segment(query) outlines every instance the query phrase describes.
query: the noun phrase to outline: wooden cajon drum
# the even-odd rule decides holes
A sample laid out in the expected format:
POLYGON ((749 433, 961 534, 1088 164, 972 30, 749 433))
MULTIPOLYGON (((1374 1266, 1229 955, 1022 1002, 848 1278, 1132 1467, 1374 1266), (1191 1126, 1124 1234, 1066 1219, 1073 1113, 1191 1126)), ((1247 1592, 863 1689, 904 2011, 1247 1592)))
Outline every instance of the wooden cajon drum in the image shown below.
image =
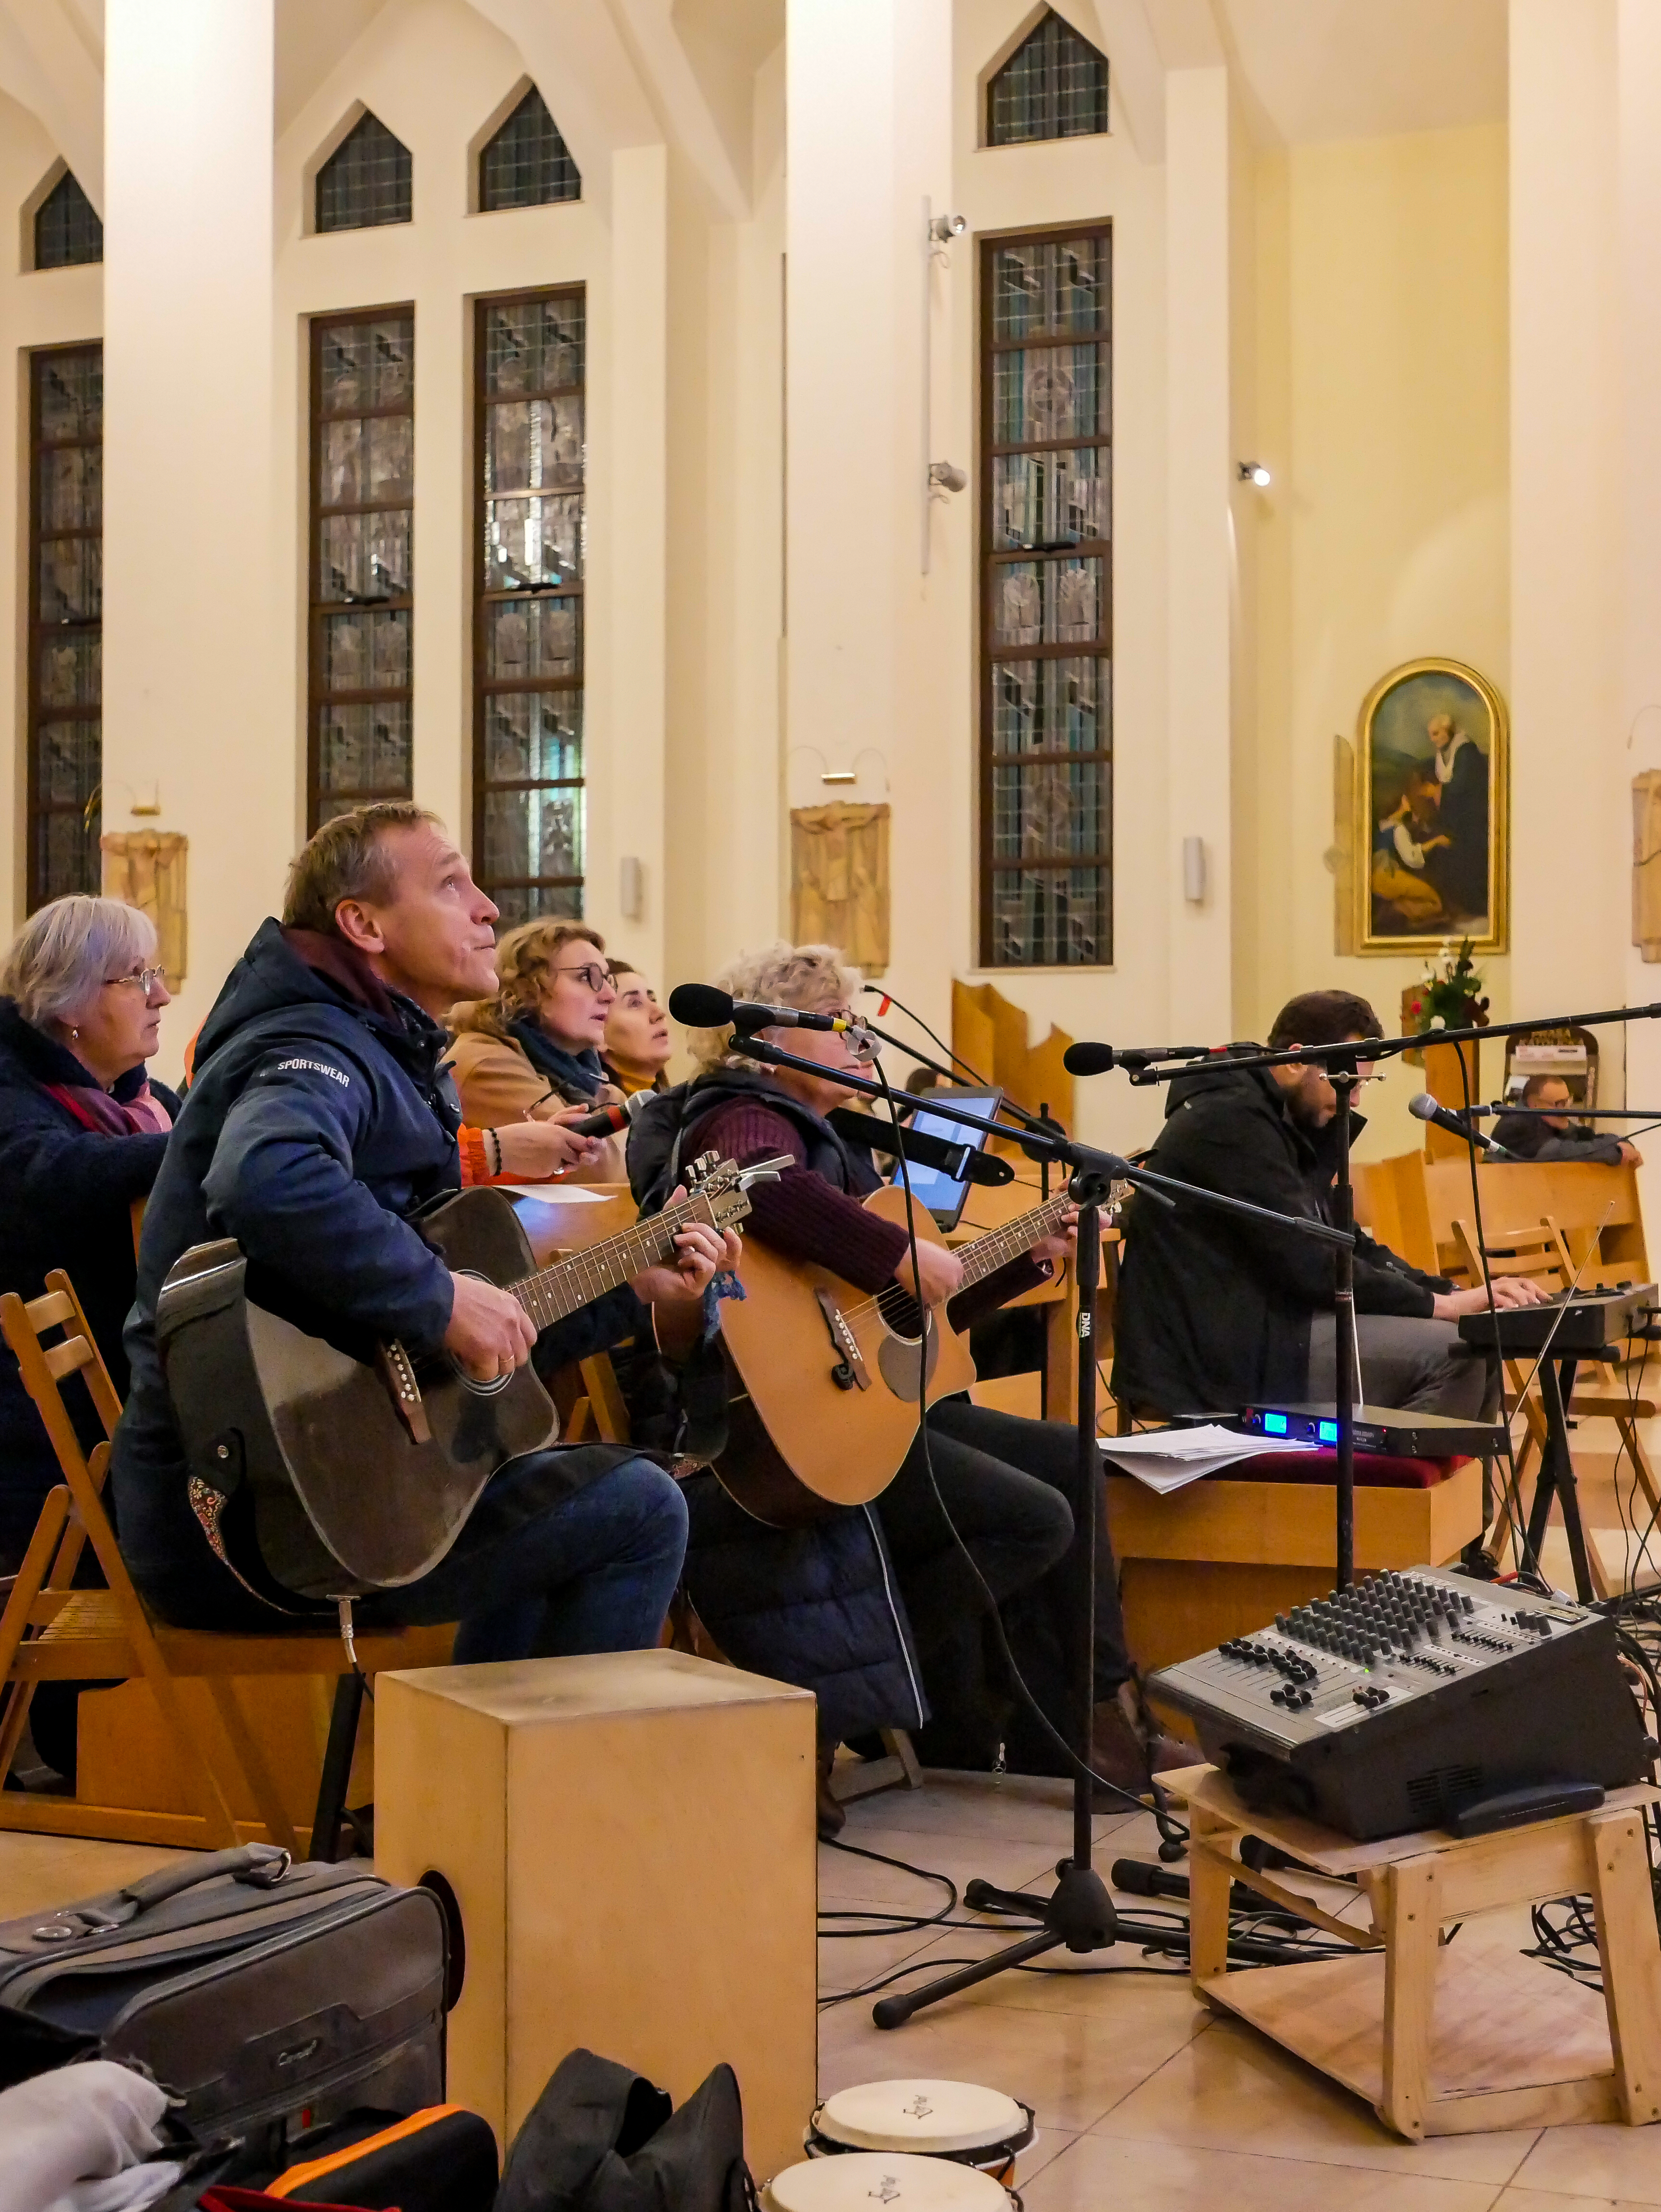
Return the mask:
POLYGON ((441 1875, 459 1906, 465 1971, 448 2027, 448 2095, 488 2117, 506 2147, 563 2057, 580 2045, 633 2068, 683 2101, 718 2062, 733 2065, 742 2093, 748 2159, 759 2178, 798 2160, 816 2094, 815 1701, 810 1692, 667 1649, 388 1673, 376 1679, 376 1869, 400 1884, 441 1875))

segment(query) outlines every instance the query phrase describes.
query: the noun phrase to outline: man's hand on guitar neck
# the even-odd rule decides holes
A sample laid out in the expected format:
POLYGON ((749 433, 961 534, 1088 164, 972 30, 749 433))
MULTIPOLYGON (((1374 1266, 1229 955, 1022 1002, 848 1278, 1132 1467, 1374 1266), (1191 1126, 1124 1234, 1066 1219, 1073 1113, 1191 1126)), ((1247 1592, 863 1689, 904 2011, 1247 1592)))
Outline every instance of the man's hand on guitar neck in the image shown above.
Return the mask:
POLYGON ((937 1307, 946 1304, 963 1288, 963 1265, 957 1256, 944 1247, 920 1239, 916 1247, 917 1273, 921 1279, 921 1287, 913 1272, 910 1251, 902 1257, 893 1272, 893 1280, 927 1307, 937 1307))
POLYGON ((537 1334, 527 1312, 510 1293, 473 1274, 453 1274, 453 1301, 450 1322, 441 1341, 464 1370, 477 1381, 490 1382, 526 1364, 537 1334))
MULTIPOLYGON (((632 1279, 630 1287, 644 1304, 701 1301, 706 1287, 719 1270, 736 1272, 741 1257, 741 1241, 733 1231, 719 1231, 709 1224, 691 1221, 675 1237, 675 1261, 648 1269, 632 1279)), ((687 1195, 684 1186, 678 1186, 666 1202, 671 1206, 682 1201, 687 1195)))
POLYGON ((1061 1226, 1056 1232, 1039 1241, 1031 1248, 1030 1257, 1036 1261, 1049 1264, 1076 1256, 1078 1214, 1077 1207, 1070 1207, 1062 1216, 1061 1226))

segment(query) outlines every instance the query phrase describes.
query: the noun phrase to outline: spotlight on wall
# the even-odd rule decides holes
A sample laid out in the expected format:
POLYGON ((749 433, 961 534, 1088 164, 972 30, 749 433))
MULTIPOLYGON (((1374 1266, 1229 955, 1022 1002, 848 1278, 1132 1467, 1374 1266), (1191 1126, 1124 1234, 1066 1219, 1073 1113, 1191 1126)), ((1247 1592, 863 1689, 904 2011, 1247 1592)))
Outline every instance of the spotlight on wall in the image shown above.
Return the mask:
POLYGON ((966 219, 960 215, 952 214, 931 218, 928 226, 928 237, 938 244, 946 244, 964 234, 967 228, 966 219))
POLYGON ((969 479, 965 471, 947 461, 938 461, 929 465, 928 484, 951 494, 960 493, 968 487, 969 479))
POLYGON ((1257 461, 1241 460, 1236 464, 1238 481, 1250 483, 1259 488, 1267 488, 1272 481, 1271 472, 1266 465, 1257 461))

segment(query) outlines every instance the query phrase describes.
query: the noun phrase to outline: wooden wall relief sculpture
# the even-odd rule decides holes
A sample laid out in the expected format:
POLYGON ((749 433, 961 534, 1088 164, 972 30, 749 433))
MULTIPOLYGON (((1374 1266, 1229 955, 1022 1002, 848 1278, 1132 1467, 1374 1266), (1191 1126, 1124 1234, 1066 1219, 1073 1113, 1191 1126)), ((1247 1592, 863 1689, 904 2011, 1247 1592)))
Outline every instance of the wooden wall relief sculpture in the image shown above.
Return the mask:
POLYGON ((834 944, 870 978, 885 974, 890 957, 889 806, 885 804, 857 805, 838 802, 791 811, 791 931, 793 942, 834 944))
POLYGON ((1661 963, 1661 769, 1640 773, 1633 781, 1633 940, 1646 963, 1661 963))
POLYGON ((137 907, 150 917, 157 931, 160 959, 169 988, 175 989, 186 975, 187 935, 186 873, 188 840, 182 833, 149 831, 105 833, 101 838, 103 895, 137 907))

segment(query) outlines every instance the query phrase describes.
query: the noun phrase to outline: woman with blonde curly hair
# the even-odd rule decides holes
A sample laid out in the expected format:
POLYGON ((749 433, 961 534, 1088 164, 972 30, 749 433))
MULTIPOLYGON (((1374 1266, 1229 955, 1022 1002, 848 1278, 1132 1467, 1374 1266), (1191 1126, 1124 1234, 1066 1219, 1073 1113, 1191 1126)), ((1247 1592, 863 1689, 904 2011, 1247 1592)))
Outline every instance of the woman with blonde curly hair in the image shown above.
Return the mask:
MULTIPOLYGON (((818 1562, 804 1569, 802 1531, 762 1531, 705 1475, 684 1486, 692 1524, 684 1579, 697 1612, 735 1663, 813 1687, 820 1703, 820 1832, 835 1833, 842 1814, 827 1786, 836 1742, 881 1725, 917 1726, 925 1716, 893 1660, 915 1644, 923 1688, 935 1711, 920 1746, 927 1764, 992 1765, 1013 1717, 1006 1686, 983 1670, 983 1589, 991 1589, 1031 1679, 1065 1727, 1064 1671, 1056 1665, 1060 1595, 1050 1582, 1071 1544, 1078 1478, 1073 1427, 983 1409, 962 1398, 930 1412, 932 1470, 918 1443, 873 1508, 904 1607, 880 1610, 887 1577, 861 1574, 847 1528, 840 1567, 831 1560, 839 1534, 830 1528, 818 1562), (881 1680, 889 1711, 873 1711, 873 1686, 881 1680), (855 1583, 831 1587, 844 1571, 855 1583)), ((1071 1233, 1048 1237, 967 1291, 959 1260, 940 1243, 919 1241, 915 1275, 905 1231, 861 1204, 880 1184, 869 1152, 845 1139, 829 1116, 854 1095, 845 1079, 863 1066, 843 1033, 792 1027, 757 1032, 813 1066, 764 1069, 728 1049, 729 1029, 691 1031, 689 1042, 701 1070, 672 1111, 672 1093, 637 1123, 629 1163, 644 1212, 662 1202, 684 1158, 710 1150, 743 1164, 787 1152, 795 1164, 776 1181, 754 1186, 745 1232, 788 1256, 821 1265, 867 1293, 897 1282, 930 1306, 945 1306, 959 1332, 1045 1279, 1070 1250, 1071 1233)), ((1171 1765, 1187 1755, 1160 1738, 1141 1703, 1127 1652, 1100 1485, 1089 1507, 1097 1515, 1098 1563, 1092 1766, 1109 1781, 1136 1793, 1147 1788, 1151 1765, 1171 1765)), ((778 944, 737 960, 719 980, 733 998, 846 1017, 854 1013, 861 978, 834 946, 778 944)))
MULTIPOLYGON (((608 1082, 601 1058, 609 1012, 617 995, 599 933, 583 922, 544 919, 523 923, 502 934, 496 951, 497 992, 489 999, 463 1002, 452 1010, 450 1025, 455 1042, 448 1059, 466 1123, 485 1127, 527 1120, 571 1121, 598 1106, 621 1103, 622 1093, 608 1082)), ((615 1182, 625 1179, 621 1141, 610 1138, 599 1146, 590 1164, 569 1176, 572 1182, 615 1182)))

